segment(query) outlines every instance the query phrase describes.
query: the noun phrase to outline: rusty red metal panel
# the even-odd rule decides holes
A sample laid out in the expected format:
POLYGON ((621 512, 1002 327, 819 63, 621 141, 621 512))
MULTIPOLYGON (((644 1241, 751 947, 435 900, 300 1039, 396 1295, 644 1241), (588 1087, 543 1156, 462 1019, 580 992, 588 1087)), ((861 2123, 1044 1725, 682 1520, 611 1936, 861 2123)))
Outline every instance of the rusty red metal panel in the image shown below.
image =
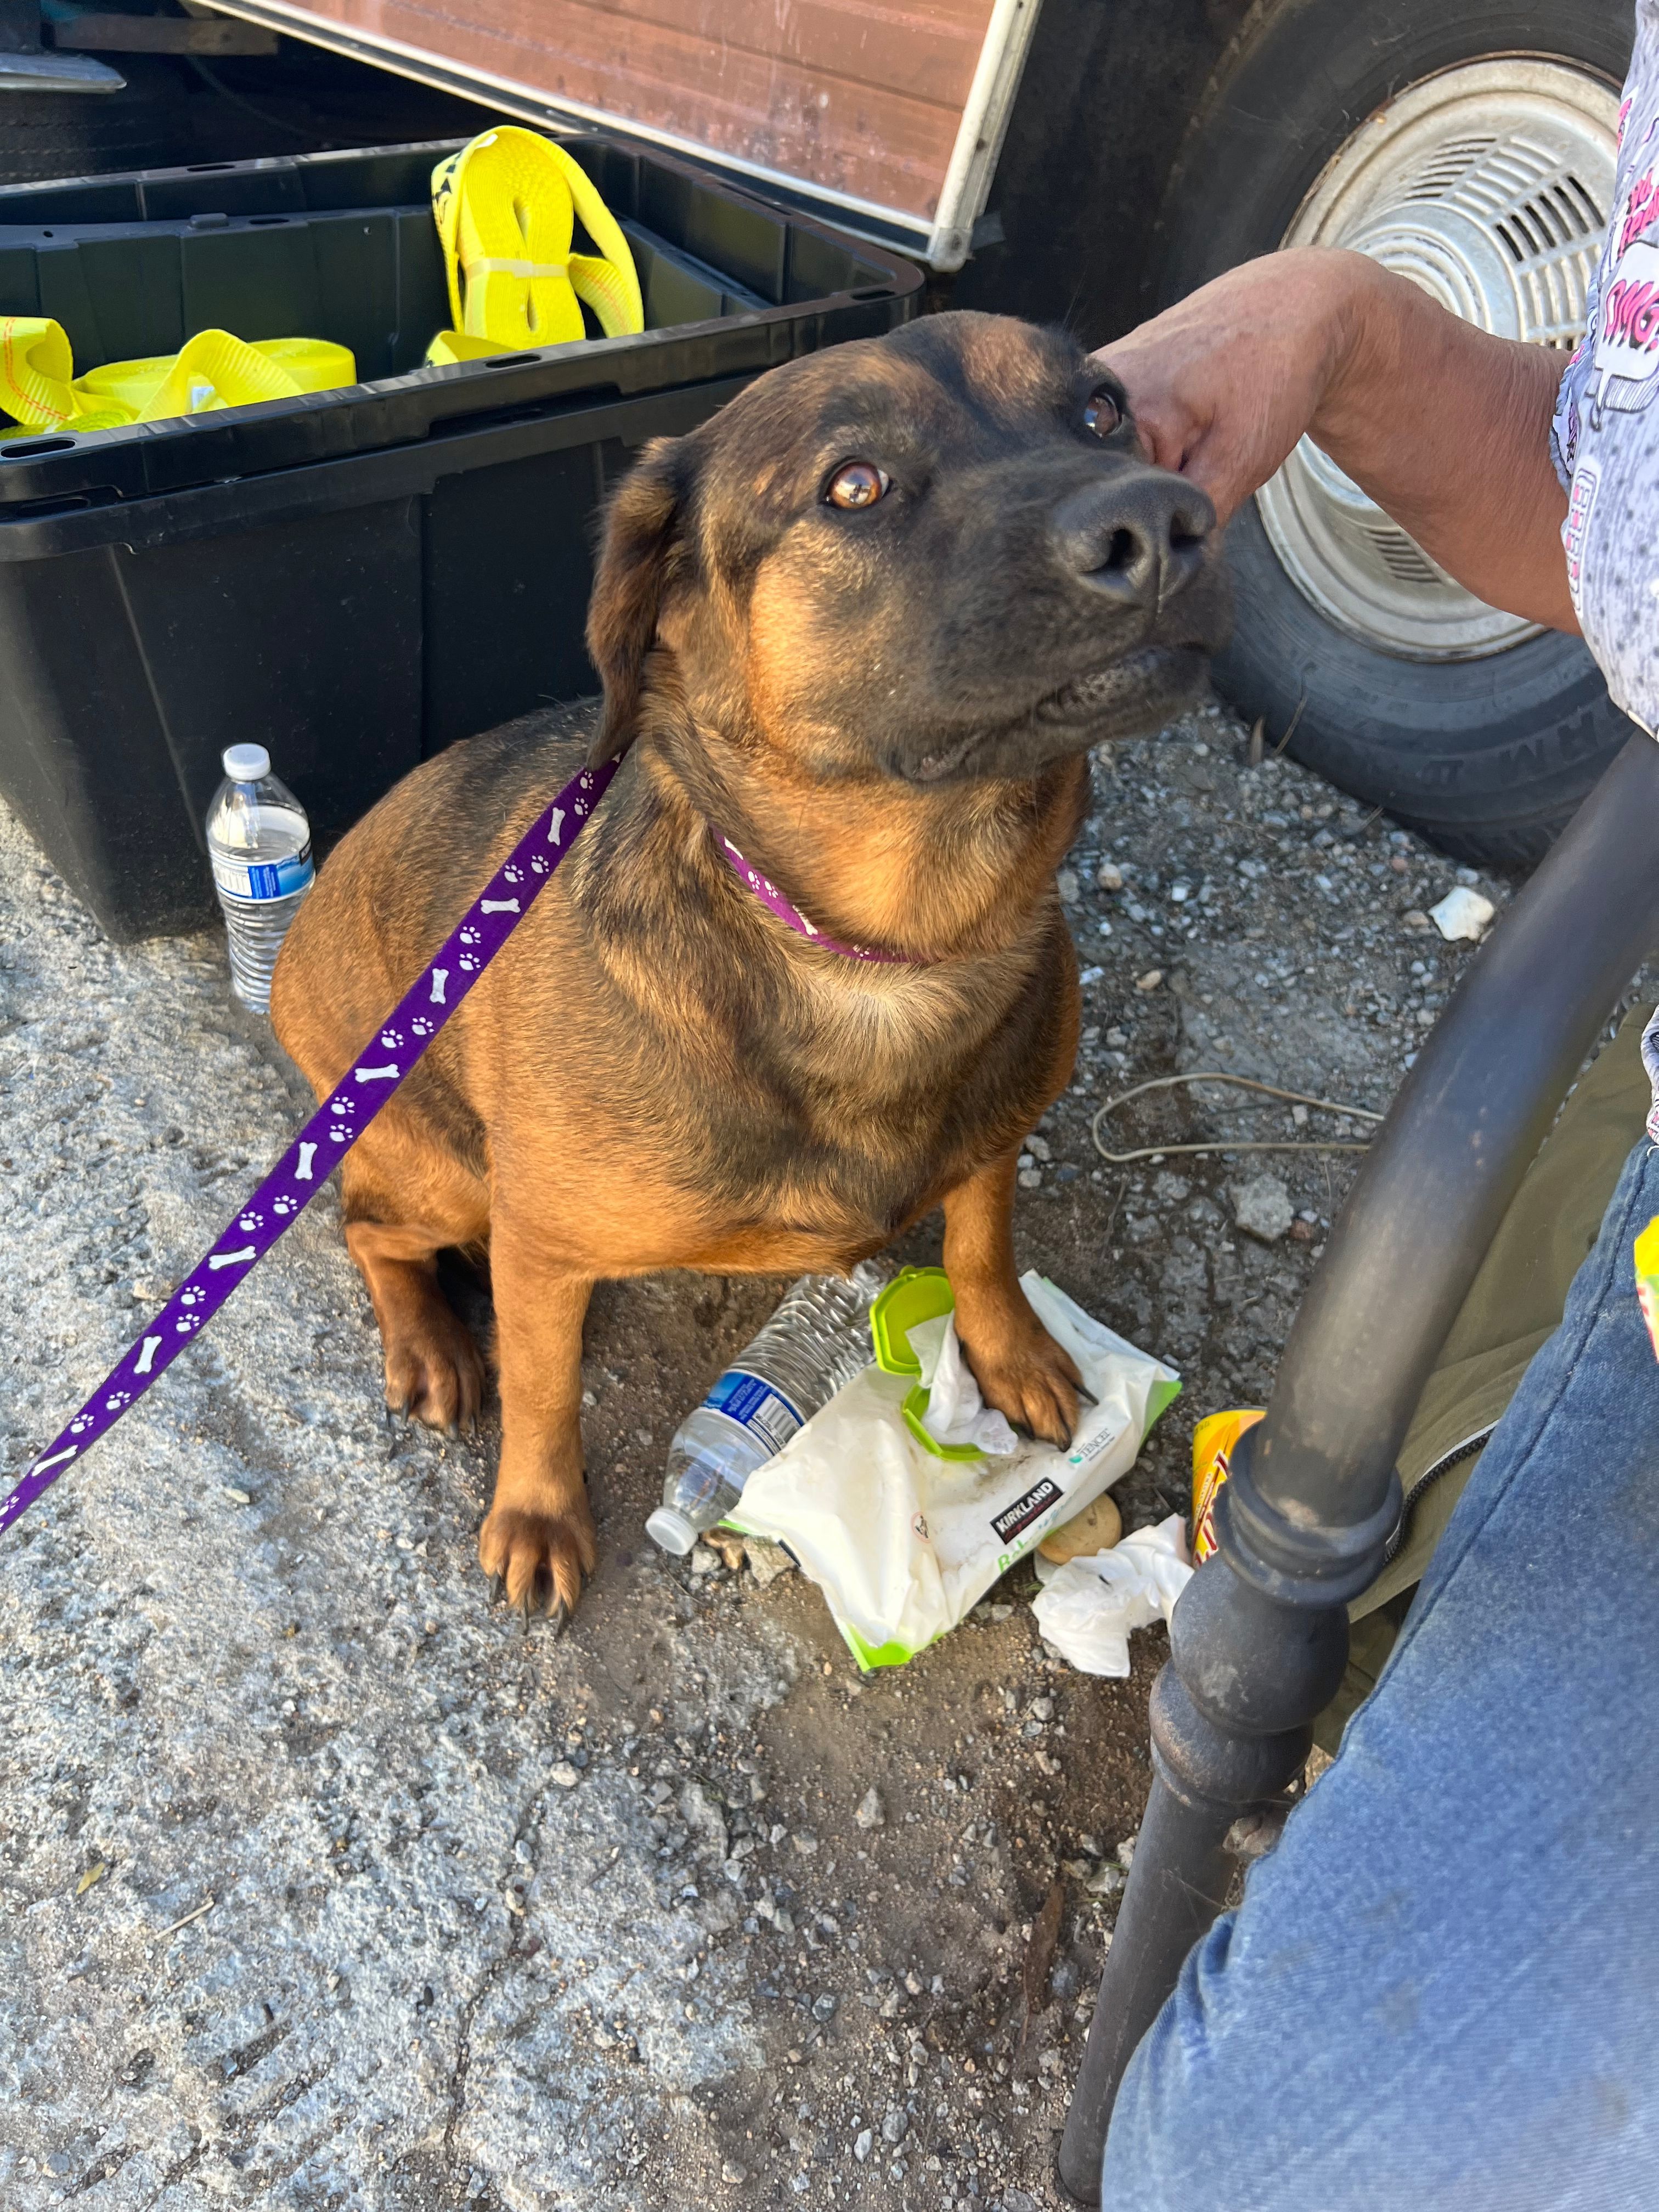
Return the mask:
POLYGON ((306 18, 418 60, 422 56, 538 96, 707 148, 715 156, 784 174, 826 192, 930 222, 935 213, 992 12, 991 0, 458 0, 446 7, 419 0, 287 0, 281 10, 302 33, 306 18))

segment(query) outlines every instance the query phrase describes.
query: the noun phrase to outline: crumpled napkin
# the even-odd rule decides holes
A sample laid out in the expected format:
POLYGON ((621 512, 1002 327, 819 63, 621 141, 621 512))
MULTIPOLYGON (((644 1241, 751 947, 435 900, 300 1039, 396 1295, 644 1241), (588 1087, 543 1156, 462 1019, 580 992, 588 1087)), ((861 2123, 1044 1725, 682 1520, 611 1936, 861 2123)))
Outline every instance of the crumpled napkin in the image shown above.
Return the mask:
POLYGON ((1054 1566, 1038 1556, 1036 1569, 1044 1585, 1031 1607, 1042 1637, 1079 1671, 1121 1679, 1130 1674, 1128 1633, 1163 1616, 1167 1624, 1176 1602, 1194 1572, 1188 1558, 1184 1523, 1180 1516, 1171 1516, 1155 1527, 1138 1529, 1109 1550, 1054 1566))
POLYGON ((1019 1439, 1002 1413, 984 1405, 978 1386, 962 1353, 952 1312, 915 1325, 908 1332, 908 1343, 921 1364, 921 1381, 930 1395, 921 1423, 936 1442, 948 1445, 969 1444, 991 1457, 1010 1456, 1019 1449, 1019 1439))

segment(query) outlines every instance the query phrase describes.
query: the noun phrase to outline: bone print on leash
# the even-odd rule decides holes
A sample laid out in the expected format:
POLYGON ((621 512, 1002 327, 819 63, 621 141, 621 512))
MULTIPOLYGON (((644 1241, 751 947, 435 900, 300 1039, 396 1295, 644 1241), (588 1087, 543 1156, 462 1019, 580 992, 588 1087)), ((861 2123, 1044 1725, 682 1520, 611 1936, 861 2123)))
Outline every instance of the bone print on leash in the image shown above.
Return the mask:
POLYGON ((208 1253, 46 1451, 33 1461, 0 1504, 0 1531, 9 1525, 136 1402, 200 1330, 302 1210, 410 1072, 506 941, 576 839, 617 769, 614 761, 580 773, 542 813, 366 1048, 391 1055, 381 1063, 356 1065, 315 1112, 208 1253), (500 894, 522 884, 519 896, 500 894))

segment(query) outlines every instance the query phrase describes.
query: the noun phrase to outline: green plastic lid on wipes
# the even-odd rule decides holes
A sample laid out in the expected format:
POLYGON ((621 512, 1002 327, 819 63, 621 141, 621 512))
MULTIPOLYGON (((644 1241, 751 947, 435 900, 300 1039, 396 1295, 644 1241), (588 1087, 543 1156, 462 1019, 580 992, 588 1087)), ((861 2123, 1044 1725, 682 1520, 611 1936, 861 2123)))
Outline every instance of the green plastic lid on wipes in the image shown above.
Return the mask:
POLYGON ((871 1308, 870 1324, 878 1366, 885 1373, 921 1376, 921 1361, 908 1342, 909 1328, 953 1310, 955 1296, 944 1268, 906 1267, 877 1297, 871 1308))
POLYGON ((908 1343, 908 1332, 913 1327, 954 1311, 954 1295, 948 1276, 943 1267, 905 1267, 873 1302, 871 1311, 871 1329, 878 1366, 885 1373, 919 1378, 903 1401, 902 1411, 906 1427, 925 1449, 936 1457, 952 1462, 978 1462, 985 1456, 975 1445, 944 1445, 927 1432, 922 1417, 928 1405, 929 1391, 921 1385, 921 1362, 908 1343))

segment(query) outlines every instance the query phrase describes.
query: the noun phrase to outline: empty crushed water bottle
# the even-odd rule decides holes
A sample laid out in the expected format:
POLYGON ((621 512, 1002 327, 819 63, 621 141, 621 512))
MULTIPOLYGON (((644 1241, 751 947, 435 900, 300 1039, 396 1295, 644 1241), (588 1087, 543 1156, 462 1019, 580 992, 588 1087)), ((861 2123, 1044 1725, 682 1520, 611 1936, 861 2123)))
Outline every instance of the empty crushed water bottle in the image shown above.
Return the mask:
POLYGON ((229 746, 222 756, 225 776, 215 797, 205 827, 215 884, 227 921, 233 987, 238 998, 254 1012, 268 1013, 271 975, 283 939, 314 878, 309 825, 301 805, 271 772, 269 753, 261 744, 244 744, 229 746))
POLYGON ((690 1553, 700 1536, 733 1511, 750 1474, 782 1449, 807 1420, 871 1363, 873 1354, 869 1323, 871 1306, 888 1279, 885 1268, 864 1261, 846 1278, 808 1274, 794 1283, 773 1316, 681 1425, 670 1446, 661 1505, 647 1517, 647 1532, 663 1550, 682 1556, 690 1553))

